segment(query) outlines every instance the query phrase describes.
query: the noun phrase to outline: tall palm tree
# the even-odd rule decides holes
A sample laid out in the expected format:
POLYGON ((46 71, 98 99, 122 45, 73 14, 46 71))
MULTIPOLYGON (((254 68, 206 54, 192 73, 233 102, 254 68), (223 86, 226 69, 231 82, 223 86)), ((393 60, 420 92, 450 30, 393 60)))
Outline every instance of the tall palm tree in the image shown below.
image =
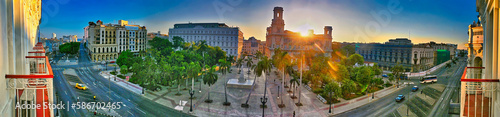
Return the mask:
MULTIPOLYGON (((263 56, 259 62, 258 61, 256 68, 255 67, 256 74, 254 75, 260 76, 258 77, 262 76, 263 71, 265 74, 269 74, 272 68, 272 64, 271 60, 264 56, 264 58, 263 56)), ((267 87, 267 77, 265 76, 264 98, 266 97, 267 89, 266 91, 267 87)), ((266 105, 262 105, 263 107, 266 105)))
POLYGON ((184 76, 185 72, 185 67, 181 67, 175 66, 174 69, 174 73, 173 71, 174 75, 173 73, 174 76, 177 80, 178 92, 174 95, 181 95, 180 90, 181 81, 183 76, 184 76))
POLYGON ((240 74, 241 70, 242 69, 240 69, 243 64, 243 62, 244 62, 242 57, 240 58, 238 58, 236 62, 236 66, 238 67, 238 74, 240 74))
POLYGON ((219 71, 222 75, 224 78, 224 87, 225 99, 225 103, 224 101, 223 105, 228 106, 231 104, 231 103, 227 101, 227 83, 226 76, 225 78, 226 73, 230 73, 231 63, 230 63, 224 59, 219 59, 220 67, 219 66, 219 71))
POLYGON ((249 105, 248 104, 249 99, 251 94, 252 93, 255 86, 255 82, 256 82, 257 75, 256 75, 258 71, 256 70, 257 66, 256 68, 257 65, 252 65, 251 68, 251 70, 252 68, 255 75, 254 76, 254 82, 253 82, 251 90, 248 95, 247 99, 245 103, 240 106, 242 107, 246 107, 247 109, 249 105))
POLYGON ((293 94, 291 97, 292 99, 296 99, 297 97, 296 98, 295 93, 297 89, 297 88, 294 87, 297 87, 298 82, 299 84, 299 79, 297 75, 295 74, 291 74, 290 84, 291 83, 294 85, 290 87, 294 88, 294 89, 293 94))
POLYGON ((249 68, 252 66, 253 62, 252 58, 249 56, 248 55, 246 60, 245 58, 246 63, 246 67, 249 69, 247 70, 248 72, 246 73, 250 74, 251 70, 250 72, 251 69, 249 68))
MULTIPOLYGON (((285 71, 286 75, 291 76, 292 74, 293 76, 295 72, 293 68, 294 64, 292 63, 289 64, 285 66, 285 71)), ((289 88, 288 92, 291 92, 291 88, 289 88)), ((289 82, 291 86, 292 83, 293 82, 289 82)), ((289 79, 291 80, 290 76, 289 79)))
POLYGON ((216 73, 215 74, 216 65, 215 65, 211 67, 210 67, 208 71, 206 71, 206 78, 205 76, 203 80, 204 84, 208 84, 209 85, 208 98, 208 99, 204 101, 207 103, 211 103, 213 100, 210 99, 210 93, 211 87, 218 79, 218 77, 216 73))

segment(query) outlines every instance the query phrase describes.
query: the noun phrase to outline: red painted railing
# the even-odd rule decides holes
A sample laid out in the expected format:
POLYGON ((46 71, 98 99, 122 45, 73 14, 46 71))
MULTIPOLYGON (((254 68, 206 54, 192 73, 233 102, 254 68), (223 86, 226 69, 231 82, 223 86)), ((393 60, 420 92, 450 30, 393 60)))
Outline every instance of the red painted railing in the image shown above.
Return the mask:
POLYGON ((497 109, 492 105, 494 100, 493 97, 496 96, 496 90, 498 89, 499 79, 488 78, 484 78, 484 67, 466 67, 463 73, 461 80, 460 114, 461 116, 472 117, 493 117, 499 115, 493 115, 493 112, 497 109))

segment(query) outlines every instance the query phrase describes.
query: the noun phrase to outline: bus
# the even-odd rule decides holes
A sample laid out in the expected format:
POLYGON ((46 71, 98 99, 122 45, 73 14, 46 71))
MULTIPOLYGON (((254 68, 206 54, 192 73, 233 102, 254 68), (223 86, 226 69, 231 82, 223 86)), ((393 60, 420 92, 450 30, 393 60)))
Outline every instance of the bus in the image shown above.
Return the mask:
POLYGON ((427 75, 429 76, 425 76, 425 77, 420 79, 420 82, 423 83, 433 83, 437 82, 437 76, 435 75, 427 75))

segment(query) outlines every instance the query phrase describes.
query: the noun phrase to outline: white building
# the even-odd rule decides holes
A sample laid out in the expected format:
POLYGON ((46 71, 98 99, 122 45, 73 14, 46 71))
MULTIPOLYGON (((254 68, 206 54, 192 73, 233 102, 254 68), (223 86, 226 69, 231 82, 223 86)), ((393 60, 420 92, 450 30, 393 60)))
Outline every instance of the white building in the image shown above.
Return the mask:
POLYGON ((118 54, 123 51, 130 50, 136 54, 134 55, 139 55, 139 52, 145 51, 146 47, 146 35, 147 31, 145 26, 133 25, 129 25, 127 21, 123 20, 119 20, 117 24, 104 24, 99 19, 96 23, 92 22, 89 22, 89 26, 85 27, 84 29, 86 37, 88 51, 91 58, 93 62, 102 61, 115 60, 118 58, 118 54))
POLYGON ((53 39, 57 39, 56 34, 54 33, 52 33, 52 37, 53 39))
POLYGON ((63 36, 63 40, 61 41, 68 42, 77 42, 77 35, 66 35, 68 36, 63 36))
POLYGON ((412 67, 413 65, 412 72, 414 72, 423 71, 433 67, 434 65, 434 48, 428 43, 421 43, 423 44, 419 44, 413 45, 412 50, 411 61, 412 67))
POLYGON ((241 53, 243 44, 243 32, 240 31, 238 27, 230 27, 223 23, 188 23, 184 24, 175 24, 174 27, 169 29, 169 39, 171 40, 177 36, 183 38, 185 42, 197 42, 201 40, 205 40, 209 46, 218 46, 225 51, 228 56, 230 55, 237 56, 241 53))

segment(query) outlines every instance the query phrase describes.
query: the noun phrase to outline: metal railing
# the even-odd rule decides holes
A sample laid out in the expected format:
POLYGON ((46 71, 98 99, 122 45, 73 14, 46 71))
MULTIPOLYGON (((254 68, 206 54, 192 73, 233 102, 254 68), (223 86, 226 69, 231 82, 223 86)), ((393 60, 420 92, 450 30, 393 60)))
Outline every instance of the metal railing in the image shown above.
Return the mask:
MULTIPOLYGON (((19 104, 40 105, 40 108, 15 108, 15 116, 23 117, 27 116, 50 117, 54 116, 53 109, 51 108, 45 108, 50 104, 54 104, 52 99, 53 95, 53 74, 52 69, 49 63, 49 60, 47 56, 26 56, 27 61, 29 64, 29 70, 28 74, 9 74, 5 75, 7 83, 7 87, 15 98, 16 102, 13 102, 13 104, 19 104)), ((37 43, 32 52, 28 52, 30 55, 35 54, 45 54, 43 49, 41 43, 37 43)))
POLYGON ((499 83, 499 79, 485 78, 484 75, 484 67, 467 67, 464 71, 461 79, 460 108, 460 116, 465 117, 493 117, 499 115, 493 115, 493 113, 496 109, 493 105, 493 101, 497 101, 496 98, 497 95, 496 92, 499 83))

